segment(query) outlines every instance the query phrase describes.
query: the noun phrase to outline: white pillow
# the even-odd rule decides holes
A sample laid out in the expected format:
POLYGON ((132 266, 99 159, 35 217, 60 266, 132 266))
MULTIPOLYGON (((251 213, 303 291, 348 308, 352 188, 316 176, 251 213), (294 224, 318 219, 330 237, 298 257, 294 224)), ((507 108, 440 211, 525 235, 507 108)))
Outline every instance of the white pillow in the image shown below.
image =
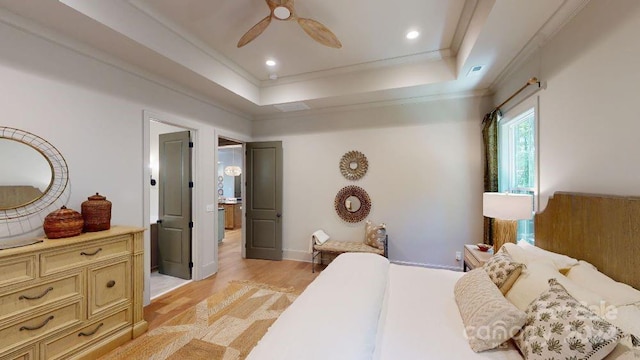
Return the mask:
POLYGON ((525 255, 530 261, 534 261, 543 258, 551 260, 555 265, 558 270, 565 270, 577 265, 578 265, 578 260, 569 256, 548 251, 532 245, 525 241, 519 241, 517 246, 524 250, 525 255))
POLYGON ((505 243, 500 249, 497 253, 504 252, 509 254, 515 262, 521 263, 525 265, 534 260, 527 256, 527 252, 521 247, 514 243, 505 243))
MULTIPOLYGON (((634 304, 636 305, 617 306, 607 306, 607 312, 601 316, 609 322, 613 324, 625 332, 634 336, 640 340, 640 304, 634 304)), ((632 339, 628 335, 626 338, 622 339, 612 353, 605 358, 607 360, 621 360, 640 359, 640 347, 634 346, 632 339)), ((593 266, 590 264, 585 262, 586 265, 593 266)))
POLYGON ((640 302, 640 291, 626 284, 614 280, 597 270, 594 266, 589 263, 581 260, 578 265, 574 267, 567 273, 567 277, 576 283, 585 288, 602 295, 605 300, 611 305, 620 306, 629 305, 640 302))
POLYGON ((635 360, 640 359, 640 350, 635 348, 631 345, 624 341, 624 338, 614 349, 611 353, 604 358, 604 360, 635 360))
POLYGON ((536 261, 530 262, 507 293, 505 297, 515 305, 519 309, 525 311, 530 303, 549 288, 548 279, 555 278, 565 288, 570 295, 586 306, 596 314, 601 315, 606 309, 606 304, 603 298, 598 294, 583 288, 567 278, 558 271, 554 263, 547 259, 543 259, 536 261))

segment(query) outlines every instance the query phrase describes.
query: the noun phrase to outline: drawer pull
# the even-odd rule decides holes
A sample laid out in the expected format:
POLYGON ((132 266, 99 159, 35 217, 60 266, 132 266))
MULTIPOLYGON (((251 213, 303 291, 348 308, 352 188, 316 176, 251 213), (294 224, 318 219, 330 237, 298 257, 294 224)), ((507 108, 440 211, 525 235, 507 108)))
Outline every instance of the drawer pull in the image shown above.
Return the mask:
POLYGON ((37 330, 43 327, 49 322, 55 318, 53 317, 55 316, 51 315, 41 324, 33 327, 25 326, 20 327, 19 331, 28 330, 30 331, 37 330))
POLYGON ((108 280, 107 287, 110 288, 111 288, 115 286, 116 282, 114 280, 110 280, 109 282, 108 280))
POLYGON ((80 255, 87 256, 93 256, 97 254, 102 251, 102 248, 98 248, 95 252, 91 253, 81 252, 80 255))
POLYGON ((21 295, 19 298, 19 300, 24 300, 22 299, 30 300, 34 300, 39 299, 43 297, 48 294, 48 293, 54 289, 53 287, 48 287, 42 294, 35 296, 21 295))
POLYGON ((86 337, 94 335, 104 324, 105 323, 100 323, 94 330, 88 333, 82 332, 78 333, 79 338, 80 337, 82 336, 86 336, 86 337))

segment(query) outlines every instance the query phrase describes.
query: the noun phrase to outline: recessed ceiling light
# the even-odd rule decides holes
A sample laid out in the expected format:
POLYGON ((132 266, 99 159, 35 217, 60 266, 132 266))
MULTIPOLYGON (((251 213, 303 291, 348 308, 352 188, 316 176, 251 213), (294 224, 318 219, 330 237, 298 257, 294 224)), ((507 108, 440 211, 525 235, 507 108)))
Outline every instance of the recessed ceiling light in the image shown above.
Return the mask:
POLYGON ((265 62, 267 66, 268 66, 272 67, 276 65, 276 61, 269 59, 271 60, 268 60, 265 62))
POLYGON ((421 34, 417 31, 413 30, 414 31, 410 31, 406 34, 406 38, 409 39, 416 39, 421 34))

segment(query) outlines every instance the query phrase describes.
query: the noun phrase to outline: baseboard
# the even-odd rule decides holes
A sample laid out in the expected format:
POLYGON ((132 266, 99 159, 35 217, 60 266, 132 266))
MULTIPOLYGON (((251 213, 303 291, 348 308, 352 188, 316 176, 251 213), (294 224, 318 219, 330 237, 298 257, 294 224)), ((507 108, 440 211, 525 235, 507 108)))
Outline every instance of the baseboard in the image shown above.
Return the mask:
POLYGON ((438 269, 443 269, 457 271, 463 271, 463 267, 441 265, 435 264, 428 264, 411 262, 401 261, 396 261, 392 260, 391 263, 399 265, 413 266, 429 268, 438 269))
POLYGON ((215 261, 205 265, 201 268, 199 269, 198 276, 197 278, 194 278, 194 280, 201 280, 206 278, 216 273, 218 269, 218 263, 215 261))
POLYGON ((286 260, 290 260, 304 262, 311 262, 311 254, 307 251, 294 250, 284 249, 283 252, 283 259, 286 260))

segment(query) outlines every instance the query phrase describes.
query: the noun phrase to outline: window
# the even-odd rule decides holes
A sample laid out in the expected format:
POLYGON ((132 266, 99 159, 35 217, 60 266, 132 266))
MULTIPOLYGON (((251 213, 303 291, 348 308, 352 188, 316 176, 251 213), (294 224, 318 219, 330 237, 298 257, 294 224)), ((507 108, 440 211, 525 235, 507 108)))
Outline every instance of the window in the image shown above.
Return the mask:
MULTIPOLYGON (((499 162, 499 191, 502 192, 530 194, 534 196, 533 206, 535 211, 535 198, 537 194, 537 164, 536 107, 531 100, 511 110, 500 120, 498 132, 499 146, 498 158, 499 162)), ((534 220, 519 220, 518 225, 517 240, 522 239, 534 244, 534 220)))

